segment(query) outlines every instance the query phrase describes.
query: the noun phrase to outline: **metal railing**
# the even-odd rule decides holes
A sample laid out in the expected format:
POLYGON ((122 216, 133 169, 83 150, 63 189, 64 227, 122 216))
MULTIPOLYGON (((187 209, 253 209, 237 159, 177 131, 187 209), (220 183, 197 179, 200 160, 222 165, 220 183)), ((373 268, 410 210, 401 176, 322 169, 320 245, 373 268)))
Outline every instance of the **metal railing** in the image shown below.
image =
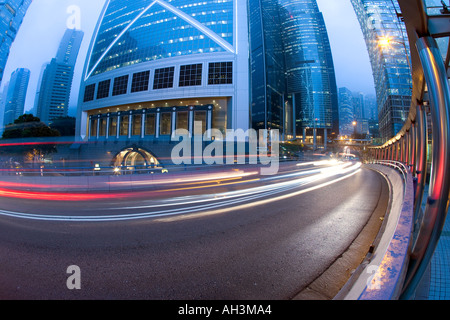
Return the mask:
POLYGON ((413 90, 412 101, 409 115, 402 130, 394 137, 381 146, 371 148, 370 156, 371 160, 383 160, 398 161, 410 168, 415 180, 414 216, 419 220, 416 236, 411 243, 408 268, 400 298, 405 299, 413 298, 437 246, 445 221, 449 206, 450 178, 450 94, 448 78, 448 65, 437 44, 435 38, 450 36, 450 26, 443 24, 439 30, 434 23, 433 28, 429 28, 429 23, 435 18, 428 16, 425 2, 421 0, 398 0, 407 29, 411 48, 411 53, 413 81, 413 90), (422 217, 421 213, 425 187, 428 183, 429 188, 428 195, 422 217), (432 131, 431 148, 429 151, 428 132, 432 131), (431 127, 428 129, 428 116, 431 120, 431 127), (427 168, 428 156, 431 170, 427 168))

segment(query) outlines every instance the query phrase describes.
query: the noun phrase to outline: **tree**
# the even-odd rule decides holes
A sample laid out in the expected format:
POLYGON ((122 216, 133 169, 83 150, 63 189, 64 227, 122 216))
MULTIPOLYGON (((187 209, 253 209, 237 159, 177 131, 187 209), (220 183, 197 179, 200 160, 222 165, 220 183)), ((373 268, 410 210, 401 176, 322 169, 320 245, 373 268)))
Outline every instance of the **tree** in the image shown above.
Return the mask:
POLYGON ((31 114, 24 114, 16 119, 13 124, 6 126, 4 133, 3 131, 2 139, 18 139, 22 140, 26 138, 30 138, 32 142, 22 143, 18 142, 11 145, 2 147, 0 151, 3 154, 14 156, 22 156, 25 161, 32 161, 37 158, 41 159, 43 155, 52 153, 57 151, 55 143, 49 142, 42 142, 36 141, 35 144, 31 138, 54 137, 59 137, 60 133, 56 130, 52 129, 31 114))

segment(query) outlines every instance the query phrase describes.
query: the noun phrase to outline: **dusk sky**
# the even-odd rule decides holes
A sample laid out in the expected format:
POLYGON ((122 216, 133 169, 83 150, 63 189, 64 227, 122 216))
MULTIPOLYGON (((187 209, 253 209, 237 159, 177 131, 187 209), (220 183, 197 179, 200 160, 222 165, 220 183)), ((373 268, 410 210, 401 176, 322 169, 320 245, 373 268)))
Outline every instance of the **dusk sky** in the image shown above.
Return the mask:
MULTIPOLYGON (((75 113, 82 70, 84 66, 84 62, 96 23, 106 0, 40 0, 32 2, 16 39, 12 46, 2 85, 8 81, 12 72, 19 67, 31 69, 31 75, 25 108, 26 112, 34 106, 35 94, 42 65, 50 60, 55 56, 60 41, 67 27, 68 21, 73 21, 73 13, 68 13, 68 8, 75 6, 79 7, 80 17, 79 23, 84 34, 83 43, 80 52, 73 84, 71 98, 69 114, 73 116, 75 113)), ((335 67, 338 87, 346 87, 353 91, 369 94, 375 93, 371 68, 368 55, 361 30, 352 7, 350 0, 317 0, 320 9, 323 13, 330 39, 335 67)))

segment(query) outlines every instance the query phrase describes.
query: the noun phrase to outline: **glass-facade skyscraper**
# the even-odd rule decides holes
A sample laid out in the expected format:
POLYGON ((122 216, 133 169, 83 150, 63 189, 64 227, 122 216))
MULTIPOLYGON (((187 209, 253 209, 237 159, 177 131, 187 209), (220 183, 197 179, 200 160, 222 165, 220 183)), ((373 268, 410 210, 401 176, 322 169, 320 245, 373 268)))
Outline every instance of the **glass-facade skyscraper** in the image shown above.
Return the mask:
POLYGON ((249 0, 249 9, 251 77, 252 112, 252 127, 257 129, 264 128, 274 128, 284 132, 286 136, 296 137, 305 135, 305 129, 324 129, 337 134, 339 130, 338 99, 334 67, 328 35, 323 17, 315 0, 249 0))
POLYGON ((338 97, 334 67, 330 45, 324 19, 315 0, 281 0, 283 34, 285 46, 287 84, 288 94, 292 96, 292 104, 296 122, 296 134, 299 135, 301 130, 308 128, 331 130, 338 135, 339 130, 338 97))
POLYGON ((48 124, 54 119, 67 116, 75 65, 84 34, 81 30, 67 29, 62 39, 55 58, 50 61, 45 67, 43 71, 38 85, 35 102, 35 109, 37 117, 43 122, 48 124))
POLYGON ((33 0, 5 0, 0 2, 0 82, 1 84, 5 67, 9 56, 10 48, 15 39, 27 10, 33 0))
POLYGON ((353 100, 353 94, 347 87, 338 88, 339 92, 339 105, 340 127, 340 135, 348 135, 350 136, 355 133, 354 129, 353 124, 356 118, 355 119, 353 100))
POLYGON ((97 137, 108 140, 141 138, 152 139, 170 139, 175 128, 194 130, 197 122, 202 129, 215 128, 225 135, 226 129, 237 128, 248 129, 248 92, 248 69, 248 31, 246 26, 247 8, 245 1, 225 0, 208 0, 197 2, 185 0, 163 1, 146 1, 109 0, 105 5, 94 34, 86 61, 80 96, 77 128, 81 137, 97 137))
POLYGON ((109 0, 105 5, 96 28, 85 64, 77 116, 77 133, 81 138, 101 141, 170 140, 176 129, 186 129, 192 134, 196 128, 203 130, 213 128, 225 134, 228 129, 278 129, 285 139, 303 136, 306 129, 323 129, 327 132, 338 132, 338 107, 336 83, 330 46, 324 21, 315 0, 206 0, 199 2, 183 0, 130 1, 124 0, 109 0))
POLYGON ((409 113, 412 89, 409 47, 405 24, 397 18, 400 11, 397 1, 385 0, 351 0, 353 6, 358 18, 367 46, 372 67, 377 98, 379 128, 381 136, 384 140, 390 139, 401 130, 409 113))
POLYGON ((12 73, 8 87, 5 102, 4 122, 4 126, 11 124, 20 116, 24 113, 25 103, 26 96, 30 77, 30 70, 23 68, 18 68, 12 73))

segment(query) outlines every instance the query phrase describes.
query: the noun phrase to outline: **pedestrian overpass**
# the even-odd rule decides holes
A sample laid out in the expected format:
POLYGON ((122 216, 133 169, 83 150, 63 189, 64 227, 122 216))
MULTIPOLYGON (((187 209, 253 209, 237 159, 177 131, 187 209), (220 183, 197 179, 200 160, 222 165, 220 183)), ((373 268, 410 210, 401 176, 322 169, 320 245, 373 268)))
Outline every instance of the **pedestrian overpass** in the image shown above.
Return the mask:
POLYGON ((413 81, 412 100, 408 117, 401 131, 381 146, 371 147, 367 161, 373 169, 383 173, 391 183, 391 212, 383 233, 378 240, 377 244, 343 290, 338 294, 337 299, 379 300, 394 299, 414 299, 423 277, 435 251, 444 226, 449 207, 450 175, 450 95, 449 86, 450 42, 450 9, 443 1, 419 0, 398 0, 402 13, 399 18, 403 19, 406 25, 411 51, 411 65, 413 81))

